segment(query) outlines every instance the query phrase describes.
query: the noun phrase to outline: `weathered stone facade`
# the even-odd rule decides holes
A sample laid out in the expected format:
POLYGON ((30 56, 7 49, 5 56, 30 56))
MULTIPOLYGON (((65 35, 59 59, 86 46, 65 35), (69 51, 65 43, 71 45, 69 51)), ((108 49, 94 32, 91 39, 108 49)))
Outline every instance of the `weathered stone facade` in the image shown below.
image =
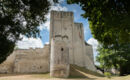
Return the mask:
POLYGON ((22 49, 14 50, 14 52, 8 57, 6 61, 1 64, 0 65, 0 73, 44 73, 49 72, 50 61, 49 57, 50 59, 49 49, 49 45, 45 45, 44 48, 32 49, 22 49))
MULTIPOLYGON (((74 23, 74 19, 73 14, 72 12, 56 11, 52 11, 51 13, 50 30, 50 41, 53 39, 54 40, 58 40, 56 39, 60 40, 61 39, 60 37, 64 38, 60 41, 62 41, 66 42, 69 49, 69 62, 70 64, 74 64, 79 66, 82 67, 87 67, 85 68, 89 69, 93 71, 96 71, 96 69, 94 65, 94 61, 93 56, 92 46, 86 43, 84 39, 84 33, 83 24, 81 23, 74 23)), ((51 43, 51 41, 50 44, 50 46, 52 46, 51 43)))
POLYGON ((74 19, 73 14, 72 12, 54 11, 51 11, 50 28, 50 44, 44 46, 46 47, 39 49, 17 50, 15 50, 7 59, 6 61, 1 64, 0 65, 0 73, 43 73, 48 72, 51 70, 55 73, 57 73, 55 70, 58 70, 61 72, 61 73, 58 72, 59 75, 62 76, 68 76, 69 74, 69 64, 73 64, 82 67, 84 67, 90 70, 95 71, 96 71, 96 69, 94 65, 94 61, 93 56, 92 46, 86 43, 84 39, 84 31, 82 23, 74 23, 74 19), (50 59, 52 57, 52 53, 53 54, 59 55, 54 57, 51 60, 56 60, 55 64, 60 63, 55 69, 54 66, 52 63, 53 67, 52 69, 50 69, 52 66, 50 66, 52 61, 51 62, 50 59), (61 50, 61 47, 66 48, 64 49, 65 51, 63 52, 56 52, 61 50), (63 54, 66 53, 68 53, 64 55, 60 55, 63 54), (64 71, 60 71, 59 69, 61 69, 64 71), (50 52, 51 53, 51 57, 50 56, 50 52), (54 45, 55 42, 56 45, 54 45), (60 43, 61 45, 61 46, 59 45, 60 43), (54 50, 51 49, 56 49, 54 50), (63 75, 62 72, 64 73, 63 75), (53 41, 54 43, 52 43, 53 41), (57 62, 58 61, 60 62, 57 62))
POLYGON ((28 50, 23 51, 25 50, 23 50, 21 51, 19 50, 16 52, 20 54, 17 54, 15 59, 14 66, 14 73, 40 73, 49 72, 49 55, 50 57, 49 50, 49 46, 47 45, 43 48, 45 49, 38 49, 32 50, 34 49, 28 50))
POLYGON ((69 76, 69 69, 70 68, 69 64, 70 66, 69 61, 69 49, 66 42, 65 42, 61 40, 53 40, 52 38, 51 45, 51 49, 50 64, 50 73, 51 77, 60 77, 65 78, 69 76))

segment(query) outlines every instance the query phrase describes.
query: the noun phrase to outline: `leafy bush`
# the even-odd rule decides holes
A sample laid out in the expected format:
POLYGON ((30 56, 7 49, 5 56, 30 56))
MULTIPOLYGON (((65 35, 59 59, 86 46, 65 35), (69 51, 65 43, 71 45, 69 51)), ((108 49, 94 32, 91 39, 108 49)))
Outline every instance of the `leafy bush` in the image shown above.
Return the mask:
POLYGON ((104 75, 109 78, 111 78, 111 73, 109 72, 105 72, 104 75))

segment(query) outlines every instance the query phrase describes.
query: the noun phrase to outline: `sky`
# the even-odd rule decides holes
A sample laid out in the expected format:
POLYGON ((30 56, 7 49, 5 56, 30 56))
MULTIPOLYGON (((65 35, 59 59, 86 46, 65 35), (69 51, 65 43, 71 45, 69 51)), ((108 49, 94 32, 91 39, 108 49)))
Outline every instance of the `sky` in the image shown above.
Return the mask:
POLYGON ((52 5, 51 8, 49 12, 46 16, 47 20, 44 24, 40 24, 39 28, 40 30, 40 34, 42 38, 28 38, 24 36, 20 36, 24 38, 22 40, 17 42, 17 44, 16 44, 18 48, 22 49, 37 48, 43 48, 44 46, 44 44, 48 44, 49 42, 49 33, 50 17, 50 12, 51 10, 62 11, 72 11, 74 14, 74 22, 83 23, 84 29, 84 33, 85 41, 93 46, 94 61, 95 59, 96 54, 97 56, 97 51, 96 51, 98 43, 98 41, 92 37, 92 36, 89 26, 88 20, 83 18, 83 17, 80 15, 84 13, 84 12, 79 5, 76 4, 68 5, 65 0, 59 0, 59 4, 53 4, 55 3, 51 2, 52 5))

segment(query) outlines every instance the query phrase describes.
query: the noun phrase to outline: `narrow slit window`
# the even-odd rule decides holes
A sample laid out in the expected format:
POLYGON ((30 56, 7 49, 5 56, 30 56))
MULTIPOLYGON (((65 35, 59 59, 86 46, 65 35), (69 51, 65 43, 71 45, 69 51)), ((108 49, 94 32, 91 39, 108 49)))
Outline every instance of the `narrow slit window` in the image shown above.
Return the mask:
POLYGON ((65 49, 61 48, 61 52, 62 51, 65 49))

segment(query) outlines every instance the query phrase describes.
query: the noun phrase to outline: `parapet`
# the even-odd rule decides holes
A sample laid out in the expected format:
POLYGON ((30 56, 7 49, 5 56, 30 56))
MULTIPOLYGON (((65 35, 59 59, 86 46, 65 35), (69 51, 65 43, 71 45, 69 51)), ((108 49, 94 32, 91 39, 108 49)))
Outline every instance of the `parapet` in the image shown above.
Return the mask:
POLYGON ((73 12, 69 12, 61 11, 56 11, 52 10, 51 12, 51 16, 59 18, 73 18, 73 12))

